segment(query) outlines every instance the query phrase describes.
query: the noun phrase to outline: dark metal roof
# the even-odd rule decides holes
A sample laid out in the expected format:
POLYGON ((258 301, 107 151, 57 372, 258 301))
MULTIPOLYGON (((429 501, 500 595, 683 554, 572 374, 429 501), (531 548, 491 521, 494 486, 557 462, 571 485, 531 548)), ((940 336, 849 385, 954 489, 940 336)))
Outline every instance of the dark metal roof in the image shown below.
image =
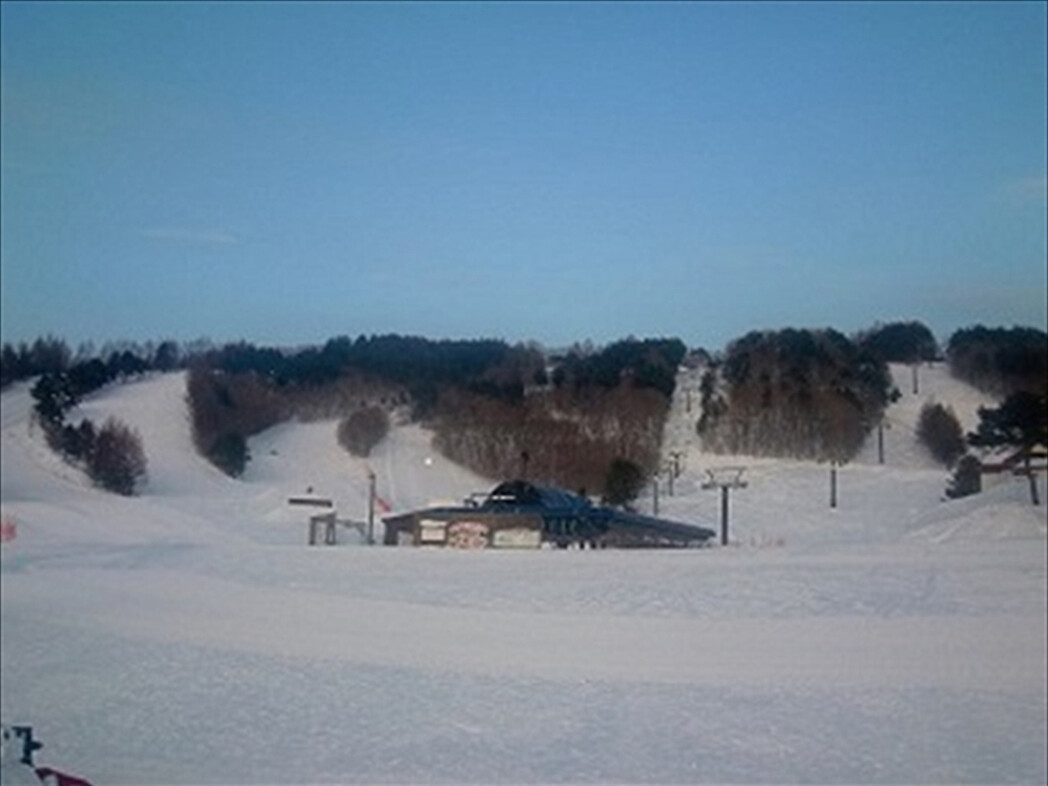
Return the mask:
POLYGON ((551 486, 541 486, 522 480, 510 480, 498 485, 480 506, 482 510, 501 510, 507 508, 540 508, 547 511, 568 511, 581 512, 592 508, 590 502, 584 497, 551 486))
POLYGON ((686 540, 704 541, 713 538, 716 534, 713 530, 706 528, 624 511, 610 511, 609 521, 614 525, 640 533, 647 533, 686 540))

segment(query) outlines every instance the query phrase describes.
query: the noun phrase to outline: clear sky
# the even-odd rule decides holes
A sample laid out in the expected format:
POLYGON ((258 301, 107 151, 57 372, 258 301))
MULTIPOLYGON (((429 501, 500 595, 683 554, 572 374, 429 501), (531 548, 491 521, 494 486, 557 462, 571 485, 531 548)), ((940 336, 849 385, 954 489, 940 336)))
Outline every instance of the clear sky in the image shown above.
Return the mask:
POLYGON ((848 333, 882 320, 921 319, 941 337, 969 324, 1045 326, 1048 285, 1046 8, 1043 2, 1001 3, 258 3, 4 3, 0 7, 2 114, 0 274, 3 341, 21 341, 51 332, 71 342, 207 337, 283 345, 321 342, 332 336, 394 332, 432 337, 533 339, 549 346, 665 334, 713 349, 754 328, 831 326, 848 333))

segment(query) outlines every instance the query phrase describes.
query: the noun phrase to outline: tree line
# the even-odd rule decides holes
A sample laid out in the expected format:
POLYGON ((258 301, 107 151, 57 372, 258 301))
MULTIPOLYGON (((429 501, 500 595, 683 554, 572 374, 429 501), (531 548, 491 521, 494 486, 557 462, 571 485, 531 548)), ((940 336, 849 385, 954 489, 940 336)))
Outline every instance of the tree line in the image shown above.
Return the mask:
POLYGON ((63 339, 47 336, 15 345, 6 342, 0 350, 0 379, 5 386, 24 379, 37 378, 29 392, 34 401, 34 417, 44 433, 47 444, 67 462, 84 470, 95 485, 122 495, 133 495, 147 476, 147 461, 141 438, 136 431, 118 419, 109 417, 100 427, 88 418, 81 418, 78 423, 67 422, 68 413, 86 396, 114 382, 122 382, 152 371, 168 371, 183 367, 211 346, 205 339, 182 346, 173 340, 141 344, 125 342, 104 345, 97 355, 91 344, 82 344, 74 354, 63 339))
MULTIPOLYGON (((0 382, 40 377, 33 392, 50 444, 73 461, 86 457, 95 427, 65 424, 64 415, 81 397, 105 385, 147 372, 189 368, 187 394, 197 449, 230 475, 240 474, 248 460, 246 438, 288 417, 345 419, 364 410, 404 408, 437 431, 437 445, 452 458, 484 474, 514 476, 525 470, 535 479, 599 492, 613 463, 627 461, 646 475, 657 470, 661 434, 686 346, 678 338, 624 339, 599 348, 586 343, 552 356, 536 344, 511 344, 497 339, 436 340, 392 334, 333 338, 321 345, 291 349, 259 346, 243 341, 217 346, 205 338, 184 345, 173 341, 104 345, 98 354, 87 344, 72 352, 63 340, 49 336, 18 345, 4 344, 0 356, 0 382)), ((1045 333, 1030 328, 990 329, 979 326, 957 331, 941 351, 930 330, 918 321, 875 326, 849 338, 834 330, 754 331, 730 343, 722 354, 699 353, 709 361, 701 386, 703 409, 697 428, 708 450, 838 460, 853 457, 893 396, 886 363, 914 363, 946 357, 955 376, 998 394, 1022 389, 1045 390, 1045 333)), ((928 428, 953 456, 957 449, 952 428, 937 411, 928 428)))
POLYGON ((725 354, 706 371, 701 384, 702 414, 696 427, 706 449, 718 452, 824 460, 847 461, 859 450, 871 428, 878 422, 893 393, 886 361, 833 329, 815 330, 785 329, 777 331, 754 331, 728 345, 725 354))
POLYGON ((341 417, 340 440, 355 455, 370 450, 382 420, 376 411, 405 407, 412 417, 435 428, 437 446, 451 458, 485 475, 515 477, 526 471, 531 478, 599 492, 614 460, 633 462, 647 473, 657 465, 659 443, 678 365, 687 348, 678 339, 621 340, 601 349, 577 346, 561 356, 549 359, 538 345, 511 345, 500 340, 435 341, 408 335, 337 337, 318 347, 289 352, 239 342, 205 353, 191 367, 186 388, 197 449, 230 475, 241 473, 248 458, 245 438, 291 416, 301 416, 301 401, 326 398, 335 405, 321 408, 325 417, 341 417), (335 400, 330 391, 351 391, 335 400), (364 442, 350 436, 359 432, 364 442))
MULTIPOLYGON (((898 391, 893 390, 886 363, 916 364, 945 358, 952 376, 1003 399, 1021 391, 1043 396, 1047 382, 1048 336, 1034 328, 987 328, 980 325, 955 331, 942 350, 925 324, 912 321, 876 325, 849 338, 833 329, 754 331, 730 343, 724 352, 712 358, 700 385, 703 407, 697 430, 708 450, 721 452, 844 461, 853 457, 898 391)), ((949 412, 932 406, 922 417, 921 438, 944 463, 956 461, 965 449, 959 426, 950 422, 949 412)))
POLYGON ((945 353, 952 375, 987 393, 1003 397, 1022 391, 1043 395, 1048 387, 1048 334, 1041 330, 1025 327, 989 328, 979 325, 954 332, 947 343, 945 353))
POLYGON ((143 373, 150 370, 167 371, 183 367, 211 345, 205 338, 184 344, 171 340, 141 344, 133 342, 109 342, 96 351, 91 343, 82 344, 74 353, 64 339, 49 335, 30 342, 4 343, 0 351, 0 387, 6 387, 14 382, 49 374, 68 373, 80 368, 76 373, 86 373, 84 367, 91 364, 90 374, 98 378, 105 376, 107 381, 143 373))
POLYGON ((147 461, 140 437, 137 432, 116 418, 109 417, 100 428, 88 418, 82 418, 77 425, 66 422, 66 414, 78 405, 83 396, 102 385, 86 373, 74 374, 74 369, 90 367, 88 362, 70 370, 69 374, 58 372, 45 373, 39 377, 30 392, 34 400, 34 414, 43 431, 48 445, 68 462, 83 469, 95 485, 122 495, 132 495, 147 473, 147 461))

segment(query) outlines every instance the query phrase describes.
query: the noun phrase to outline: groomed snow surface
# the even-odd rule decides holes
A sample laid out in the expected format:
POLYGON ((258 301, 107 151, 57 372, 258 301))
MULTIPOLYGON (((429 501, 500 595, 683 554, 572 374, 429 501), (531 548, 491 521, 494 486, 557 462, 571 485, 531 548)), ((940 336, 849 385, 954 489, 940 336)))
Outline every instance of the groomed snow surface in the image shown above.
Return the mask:
POLYGON ((101 391, 69 418, 117 416, 140 430, 151 474, 140 497, 125 499, 98 491, 49 452, 31 422, 27 385, 2 393, 2 516, 18 533, 0 548, 3 723, 31 725, 45 745, 36 760, 98 784, 541 783, 1042 783, 1046 782, 1046 527, 1043 509, 1030 506, 1025 480, 1012 478, 964 501, 942 502, 947 476, 916 445, 912 429, 923 400, 952 404, 968 429, 983 398, 936 367, 925 367, 915 396, 907 368, 894 369, 904 398, 889 411, 885 466, 878 465, 875 445, 839 472, 839 508, 829 509, 829 469, 817 464, 705 455, 694 434, 697 375, 682 373, 664 445, 684 455, 684 473, 659 494, 662 515, 719 529, 719 494, 700 488, 707 468, 744 463, 749 486, 731 493, 732 546, 680 551, 459 551, 363 546, 350 530, 337 548, 305 546, 307 509, 287 506, 287 497, 307 492, 335 499, 340 517, 364 519, 368 469, 376 473, 379 494, 398 511, 489 489, 497 479, 478 477, 440 458, 418 426, 398 425, 365 465, 336 446, 334 422, 281 425, 251 440, 252 461, 242 481, 229 480, 192 452, 181 375, 158 376, 101 391))

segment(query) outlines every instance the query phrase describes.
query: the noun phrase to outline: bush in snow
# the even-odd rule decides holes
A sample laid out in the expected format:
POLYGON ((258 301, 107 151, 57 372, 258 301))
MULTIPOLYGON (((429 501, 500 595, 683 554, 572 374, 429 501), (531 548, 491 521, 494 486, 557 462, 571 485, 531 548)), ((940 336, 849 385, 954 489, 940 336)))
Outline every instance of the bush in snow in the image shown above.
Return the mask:
POLYGON ((954 499, 976 494, 981 492, 981 476, 982 472, 981 463, 978 458, 969 454, 960 459, 949 482, 946 492, 947 497, 954 499))
POLYGON ((216 439, 211 446, 206 456, 212 464, 231 477, 240 477, 243 473, 250 456, 244 436, 236 432, 227 432, 216 439))
POLYGON ((255 373, 231 374, 216 372, 200 366, 191 369, 187 377, 187 403, 189 410, 194 443, 199 453, 224 472, 235 477, 243 471, 243 464, 248 458, 244 437, 256 434, 285 419, 286 409, 280 395, 255 373))
POLYGON ((388 432, 390 425, 389 418, 385 411, 376 407, 368 407, 352 414, 340 422, 337 433, 339 444, 353 455, 364 458, 368 456, 372 448, 382 440, 388 432))
POLYGON ((88 474, 95 484, 105 489, 127 496, 134 495, 136 484, 146 476, 146 459, 141 440, 136 431, 114 418, 109 418, 98 431, 94 441, 94 446, 86 460, 88 474))
POLYGON ((39 422, 46 427, 53 426, 60 429, 67 411, 79 404, 79 399, 68 376, 61 372, 43 374, 31 389, 30 394, 35 401, 34 408, 39 422))
POLYGON ((929 451, 935 459, 947 467, 952 467, 959 457, 964 454, 966 447, 962 429, 958 420, 952 409, 937 403, 928 402, 923 406, 918 419, 917 430, 918 439, 929 451))
POLYGON ((604 485, 603 503, 610 505, 626 505, 635 499, 643 487, 645 481, 642 469, 632 462, 624 459, 615 459, 611 464, 608 470, 604 485))
POLYGON ((61 441, 58 449, 68 459, 74 462, 86 461, 95 449, 96 437, 94 425, 91 420, 84 418, 78 428, 68 423, 61 430, 61 441))

